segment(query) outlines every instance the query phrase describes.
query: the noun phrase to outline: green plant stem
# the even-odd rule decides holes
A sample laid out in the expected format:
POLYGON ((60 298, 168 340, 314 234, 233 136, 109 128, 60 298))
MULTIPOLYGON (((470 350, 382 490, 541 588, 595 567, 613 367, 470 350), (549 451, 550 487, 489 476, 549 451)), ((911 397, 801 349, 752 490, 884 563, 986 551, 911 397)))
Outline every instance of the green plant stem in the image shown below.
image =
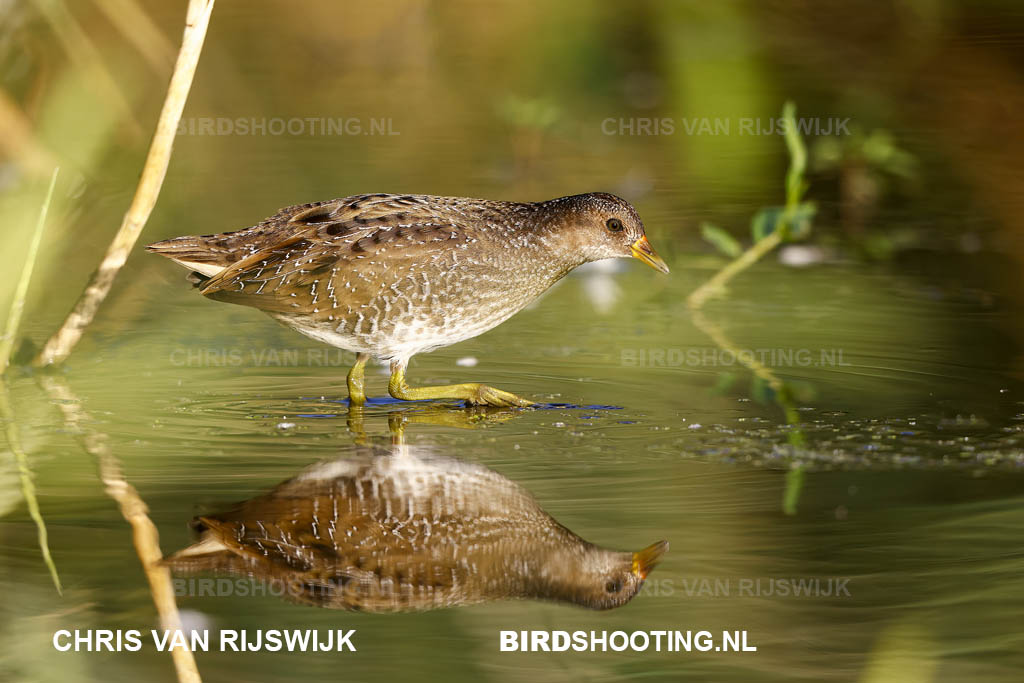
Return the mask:
MULTIPOLYGON (((718 347, 732 352, 736 358, 756 376, 764 380, 772 390, 774 401, 782 408, 787 424, 793 426, 799 423, 799 413, 788 386, 768 367, 746 354, 733 343, 719 326, 706 318, 701 309, 709 298, 723 292, 728 282, 751 266, 790 237, 805 189, 806 149, 797 127, 795 116, 796 108, 792 102, 786 102, 782 113, 786 124, 785 138, 790 157, 790 163, 786 178, 786 200, 782 215, 771 232, 760 239, 690 294, 686 300, 695 326, 711 338, 718 347)), ((795 515, 804 480, 804 467, 797 465, 787 474, 782 506, 785 514, 795 515)), ((805 437, 801 429, 794 426, 788 437, 790 444, 797 447, 805 445, 805 437)))
POLYGON ((24 309, 25 301, 29 284, 34 268, 47 216, 52 199, 59 169, 54 168, 48 190, 41 209, 28 251, 22 272, 16 288, 9 313, 4 335, 0 342, 0 374, 5 373, 9 365, 24 309))
MULTIPOLYGON (((797 425, 799 421, 799 415, 788 386, 769 368, 748 354, 742 353, 742 349, 727 336, 720 326, 707 319, 701 310, 695 308, 692 313, 693 324, 710 338, 720 348, 731 352, 735 358, 756 376, 764 380, 772 391, 774 400, 783 411, 786 423, 793 426, 788 436, 789 443, 795 447, 802 447, 806 442, 804 433, 797 425)), ((803 482, 803 466, 797 466, 787 475, 783 501, 783 512, 788 515, 795 514, 803 482)))
POLYGON ((28 462, 28 458, 21 443, 20 434, 12 409, 6 382, 0 376, 0 417, 4 422, 7 441, 18 467, 21 488, 29 513, 37 528, 38 542, 42 556, 58 594, 62 594, 62 585, 48 546, 48 533, 38 503, 32 473, 28 462))
POLYGON ((783 110, 783 118, 785 122, 785 140, 790 158, 790 164, 787 172, 786 183, 786 206, 787 212, 792 212, 799 204, 806 189, 804 177, 806 166, 807 153, 805 144, 798 131, 795 114, 797 109, 792 101, 786 101, 783 110))
POLYGON ((794 516, 797 512, 797 508, 800 495, 804 483, 805 473, 805 468, 801 465, 797 465, 788 471, 785 479, 786 483, 783 498, 783 512, 788 516, 794 516))
MULTIPOLYGON (((751 356, 747 354, 725 334, 721 327, 711 321, 700 310, 696 310, 691 313, 694 325, 710 338, 720 348, 731 352, 739 362, 767 383, 777 397, 782 396, 788 396, 784 382, 769 368, 751 356)), ((784 409, 788 422, 790 417, 795 416, 795 411, 786 410, 784 405, 784 409)))
POLYGON ((710 279, 704 283, 690 294, 687 299, 688 306, 694 310, 700 309, 709 298, 723 291, 727 283, 743 271, 750 267, 780 244, 782 240, 782 234, 777 230, 762 238, 719 271, 710 279))

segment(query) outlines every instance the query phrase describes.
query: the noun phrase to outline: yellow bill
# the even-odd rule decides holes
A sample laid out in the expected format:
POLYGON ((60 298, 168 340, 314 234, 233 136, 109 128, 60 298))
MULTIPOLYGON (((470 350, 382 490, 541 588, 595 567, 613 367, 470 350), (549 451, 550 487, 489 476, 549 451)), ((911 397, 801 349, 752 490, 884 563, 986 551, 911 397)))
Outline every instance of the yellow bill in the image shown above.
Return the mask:
POLYGON ((657 564, 663 554, 668 550, 669 546, 668 541, 660 541, 634 553, 633 552, 632 572, 642 580, 646 579, 647 575, 657 564))
POLYGON ((643 236, 631 245, 632 256, 640 260, 655 269, 663 273, 667 274, 671 271, 661 257, 654 251, 646 237, 647 236, 643 236))

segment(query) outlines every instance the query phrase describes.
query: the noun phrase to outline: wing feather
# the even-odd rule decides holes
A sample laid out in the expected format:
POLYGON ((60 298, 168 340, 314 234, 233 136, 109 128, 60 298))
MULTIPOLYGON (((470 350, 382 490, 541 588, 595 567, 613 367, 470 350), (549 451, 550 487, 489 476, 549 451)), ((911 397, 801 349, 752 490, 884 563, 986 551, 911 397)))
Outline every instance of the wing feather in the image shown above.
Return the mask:
POLYGON ((379 257, 387 256, 389 266, 397 272, 413 261, 424 258, 424 250, 445 250, 448 243, 468 241, 474 229, 459 212, 436 207, 415 195, 361 195, 344 199, 284 209, 274 217, 277 240, 269 243, 265 234, 259 236, 262 246, 199 285, 201 293, 215 300, 256 307, 271 313, 315 314, 318 310, 316 297, 303 294, 325 288, 321 281, 341 273, 348 279, 366 273, 371 281, 381 267, 379 257))

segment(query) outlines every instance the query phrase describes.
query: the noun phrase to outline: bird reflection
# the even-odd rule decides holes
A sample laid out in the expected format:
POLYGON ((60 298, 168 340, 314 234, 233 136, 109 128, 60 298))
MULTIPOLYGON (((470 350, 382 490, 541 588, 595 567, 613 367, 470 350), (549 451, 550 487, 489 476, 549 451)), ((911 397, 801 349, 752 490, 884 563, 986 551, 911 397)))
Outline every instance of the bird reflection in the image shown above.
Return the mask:
POLYGON ((618 607, 632 599, 668 545, 662 541, 637 552, 617 552, 588 543, 545 513, 525 488, 483 466, 433 454, 419 448, 399 444, 387 449, 364 447, 366 453, 317 464, 273 489, 224 513, 201 516, 192 521, 200 540, 164 561, 179 572, 223 572, 282 582, 290 599, 322 607, 380 612, 431 609, 508 598, 544 599, 598 609, 618 607))

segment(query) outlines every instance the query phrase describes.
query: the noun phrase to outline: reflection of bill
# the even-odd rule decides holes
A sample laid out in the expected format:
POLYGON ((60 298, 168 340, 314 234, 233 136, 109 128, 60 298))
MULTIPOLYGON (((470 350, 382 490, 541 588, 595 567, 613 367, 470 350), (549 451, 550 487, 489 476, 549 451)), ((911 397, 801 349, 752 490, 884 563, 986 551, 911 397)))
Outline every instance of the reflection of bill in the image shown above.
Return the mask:
MULTIPOLYGON (((343 458, 315 466, 271 491, 224 513, 199 517, 192 523, 201 536, 196 543, 164 560, 178 572, 222 572, 259 578, 288 599, 329 608, 386 611, 429 609, 506 598, 536 598, 602 609, 620 606, 632 599, 668 545, 664 541, 634 553, 607 550, 588 543, 550 517, 521 486, 483 466, 443 457, 413 454, 404 446, 398 454, 343 458)), ((178 578, 176 588, 191 592, 178 578)))

